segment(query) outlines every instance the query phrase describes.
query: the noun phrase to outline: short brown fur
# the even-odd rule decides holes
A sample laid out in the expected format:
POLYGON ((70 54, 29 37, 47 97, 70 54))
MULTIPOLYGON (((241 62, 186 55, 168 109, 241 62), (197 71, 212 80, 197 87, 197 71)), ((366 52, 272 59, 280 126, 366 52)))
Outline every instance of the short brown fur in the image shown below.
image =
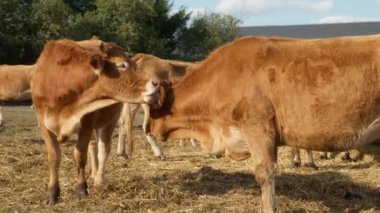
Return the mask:
MULTIPOLYGON (((94 130, 99 141, 99 146, 103 152, 110 152, 111 136, 120 114, 123 105, 117 101, 126 102, 144 102, 151 103, 155 102, 155 94, 158 89, 144 73, 135 71, 135 67, 122 48, 113 43, 105 42, 95 39, 85 41, 77 42, 66 40, 51 41, 45 46, 38 60, 33 78, 32 91, 32 96, 36 111, 41 134, 46 144, 48 154, 50 177, 47 193, 44 204, 52 204, 57 202, 60 193, 59 182, 59 167, 61 159, 61 154, 59 143, 66 141, 74 132, 78 132, 78 140, 74 153, 74 158, 78 169, 77 194, 80 199, 88 196, 85 172, 88 145, 94 130)), ((91 168, 95 171, 95 185, 101 185, 103 178, 105 164, 101 163, 98 168, 91 168)), ((99 156, 102 162, 106 161, 106 156, 99 156)))
POLYGON ((262 208, 265 213, 275 211, 274 190, 274 171, 276 159, 276 147, 280 145, 288 145, 307 149, 332 151, 345 150, 368 143, 380 138, 380 81, 379 77, 380 67, 379 61, 380 35, 323 39, 285 39, 261 37, 244 37, 216 50, 196 69, 166 95, 165 101, 161 109, 152 111, 152 133, 163 140, 190 138, 197 139, 212 152, 222 152, 239 161, 250 154, 256 165, 255 176, 261 187, 262 195, 262 208), (227 129, 227 135, 223 129, 227 129))

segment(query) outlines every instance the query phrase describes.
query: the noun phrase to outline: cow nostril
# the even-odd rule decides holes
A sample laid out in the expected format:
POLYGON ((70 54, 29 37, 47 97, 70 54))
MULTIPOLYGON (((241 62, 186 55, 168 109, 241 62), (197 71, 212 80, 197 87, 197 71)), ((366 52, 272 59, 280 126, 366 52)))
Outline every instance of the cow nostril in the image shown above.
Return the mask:
POLYGON ((159 82, 155 80, 152 80, 152 85, 156 87, 157 86, 159 85, 159 82))

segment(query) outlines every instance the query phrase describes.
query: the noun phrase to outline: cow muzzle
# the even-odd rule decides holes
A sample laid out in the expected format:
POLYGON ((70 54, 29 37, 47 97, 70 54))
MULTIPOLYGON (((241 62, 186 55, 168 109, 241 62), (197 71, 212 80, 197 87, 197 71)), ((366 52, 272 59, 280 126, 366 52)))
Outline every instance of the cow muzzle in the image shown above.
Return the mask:
POLYGON ((149 80, 151 81, 148 81, 145 87, 146 88, 142 95, 143 101, 143 102, 148 104, 154 107, 158 105, 159 106, 161 105, 160 100, 160 92, 159 94, 160 88, 160 84, 159 82, 154 80, 149 80))

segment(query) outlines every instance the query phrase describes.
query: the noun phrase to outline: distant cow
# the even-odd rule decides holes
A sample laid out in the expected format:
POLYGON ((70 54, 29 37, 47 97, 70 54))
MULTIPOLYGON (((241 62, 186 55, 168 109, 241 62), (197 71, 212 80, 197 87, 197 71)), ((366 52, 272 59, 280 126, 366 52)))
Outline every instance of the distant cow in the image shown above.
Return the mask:
MULTIPOLYGON (((88 145, 94 129, 99 140, 100 153, 109 153, 112 133, 117 122, 122 108, 121 102, 148 103, 157 103, 157 93, 159 86, 157 82, 153 81, 143 72, 138 72, 135 65, 118 45, 96 39, 86 40, 87 41, 76 42, 69 40, 63 40, 51 41, 46 44, 37 62, 32 85, 32 96, 39 124, 41 134, 45 142, 48 154, 50 177, 46 196, 44 200, 44 204, 52 204, 57 202, 60 193, 59 180, 59 170, 61 159, 60 143, 65 142, 74 132, 78 132, 78 139, 74 152, 74 157, 78 171, 78 178, 76 186, 76 191, 79 198, 88 197, 85 173, 88 145)), ((99 165, 96 173, 95 180, 95 185, 101 185, 103 178, 105 161, 107 156, 99 154, 99 165)))
MULTIPOLYGON (((295 167, 299 167, 301 164, 300 149, 292 147, 290 151, 290 166, 295 167)), ((314 161, 313 152, 310 150, 305 150, 307 154, 307 159, 305 165, 306 167, 315 168, 313 169, 318 169, 314 161)))
MULTIPOLYGON (((175 84, 179 83, 187 74, 197 66, 198 62, 191 63, 182 61, 161 59, 155 56, 147 54, 140 54, 135 55, 132 59, 136 64, 137 67, 142 70, 154 79, 156 79, 160 81, 167 80, 175 84)), ((133 149, 133 144, 132 129, 133 121, 138 109, 140 108, 140 104, 130 104, 126 103, 124 105, 122 114, 119 123, 119 138, 118 145, 117 154, 121 156, 126 156, 131 153, 133 149), (127 138, 127 144, 129 144, 129 153, 125 149, 125 138, 127 138)), ((146 138, 152 149, 156 157, 162 160, 166 158, 164 154, 158 145, 156 139, 149 134, 145 134, 146 138)), ((150 118, 149 111, 149 106, 145 104, 141 104, 144 110, 144 121, 143 128, 144 132, 147 132, 146 128, 149 123, 150 118)))
POLYGON ((1 103, 4 101, 20 101, 31 100, 30 84, 32 76, 32 73, 35 67, 34 65, 0 65, 0 126, 2 126, 3 120, 1 103))
MULTIPOLYGON (((295 167, 297 167, 301 165, 300 149, 292 147, 290 151, 290 166, 295 167)), ((305 150, 307 154, 307 159, 305 165, 307 167, 318 169, 317 165, 315 163, 313 155, 313 151, 309 150, 305 150)), ((321 156, 321 159, 331 159, 336 157, 340 152, 323 152, 321 156)), ((349 151, 343 151, 342 154, 341 159, 344 160, 352 160, 350 155, 349 151)), ((363 158, 363 153, 359 151, 360 155, 358 158, 363 158)))
POLYGON ((289 39, 262 37, 246 37, 239 39, 216 50, 176 86, 164 85, 165 89, 162 95, 162 106, 158 109, 151 109, 151 129, 154 136, 163 141, 186 138, 194 138, 201 142, 203 147, 214 153, 223 153, 234 160, 243 160, 251 157, 255 165, 255 177, 261 188, 261 206, 263 212, 275 212, 274 184, 278 145, 286 145, 310 150, 327 151, 341 151, 369 143, 380 138, 380 35, 357 37, 345 37, 326 39, 289 39))

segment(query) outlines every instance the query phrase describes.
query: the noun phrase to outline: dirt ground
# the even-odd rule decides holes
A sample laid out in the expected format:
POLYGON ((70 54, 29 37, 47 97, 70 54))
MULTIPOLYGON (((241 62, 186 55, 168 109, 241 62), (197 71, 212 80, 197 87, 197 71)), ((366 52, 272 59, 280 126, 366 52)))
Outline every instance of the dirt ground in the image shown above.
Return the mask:
MULTIPOLYGON (((235 162, 225 158, 217 159, 210 158, 206 152, 190 146, 180 147, 178 142, 160 143, 167 157, 167 161, 159 161, 154 157, 139 128, 135 129, 135 152, 132 159, 126 160, 115 155, 117 133, 114 134, 114 142, 108 163, 104 186, 95 189, 92 180, 88 179, 90 197, 84 200, 76 200, 74 189, 77 175, 73 159, 73 150, 75 138, 61 146, 63 154, 60 174, 61 196, 59 203, 53 206, 42 206, 40 202, 45 193, 49 177, 44 144, 38 133, 35 115, 30 107, 5 107, 4 112, 5 126, 0 129, 0 212, 258 212, 261 193, 251 171, 252 161, 235 162)), ((374 156, 366 156, 363 161, 346 162, 338 158, 331 160, 319 160, 319 153, 314 153, 319 170, 317 171, 303 167, 297 168, 288 168, 288 148, 282 147, 279 151, 279 159, 276 180, 276 196, 278 212, 380 212, 380 171, 379 152, 374 156)))

